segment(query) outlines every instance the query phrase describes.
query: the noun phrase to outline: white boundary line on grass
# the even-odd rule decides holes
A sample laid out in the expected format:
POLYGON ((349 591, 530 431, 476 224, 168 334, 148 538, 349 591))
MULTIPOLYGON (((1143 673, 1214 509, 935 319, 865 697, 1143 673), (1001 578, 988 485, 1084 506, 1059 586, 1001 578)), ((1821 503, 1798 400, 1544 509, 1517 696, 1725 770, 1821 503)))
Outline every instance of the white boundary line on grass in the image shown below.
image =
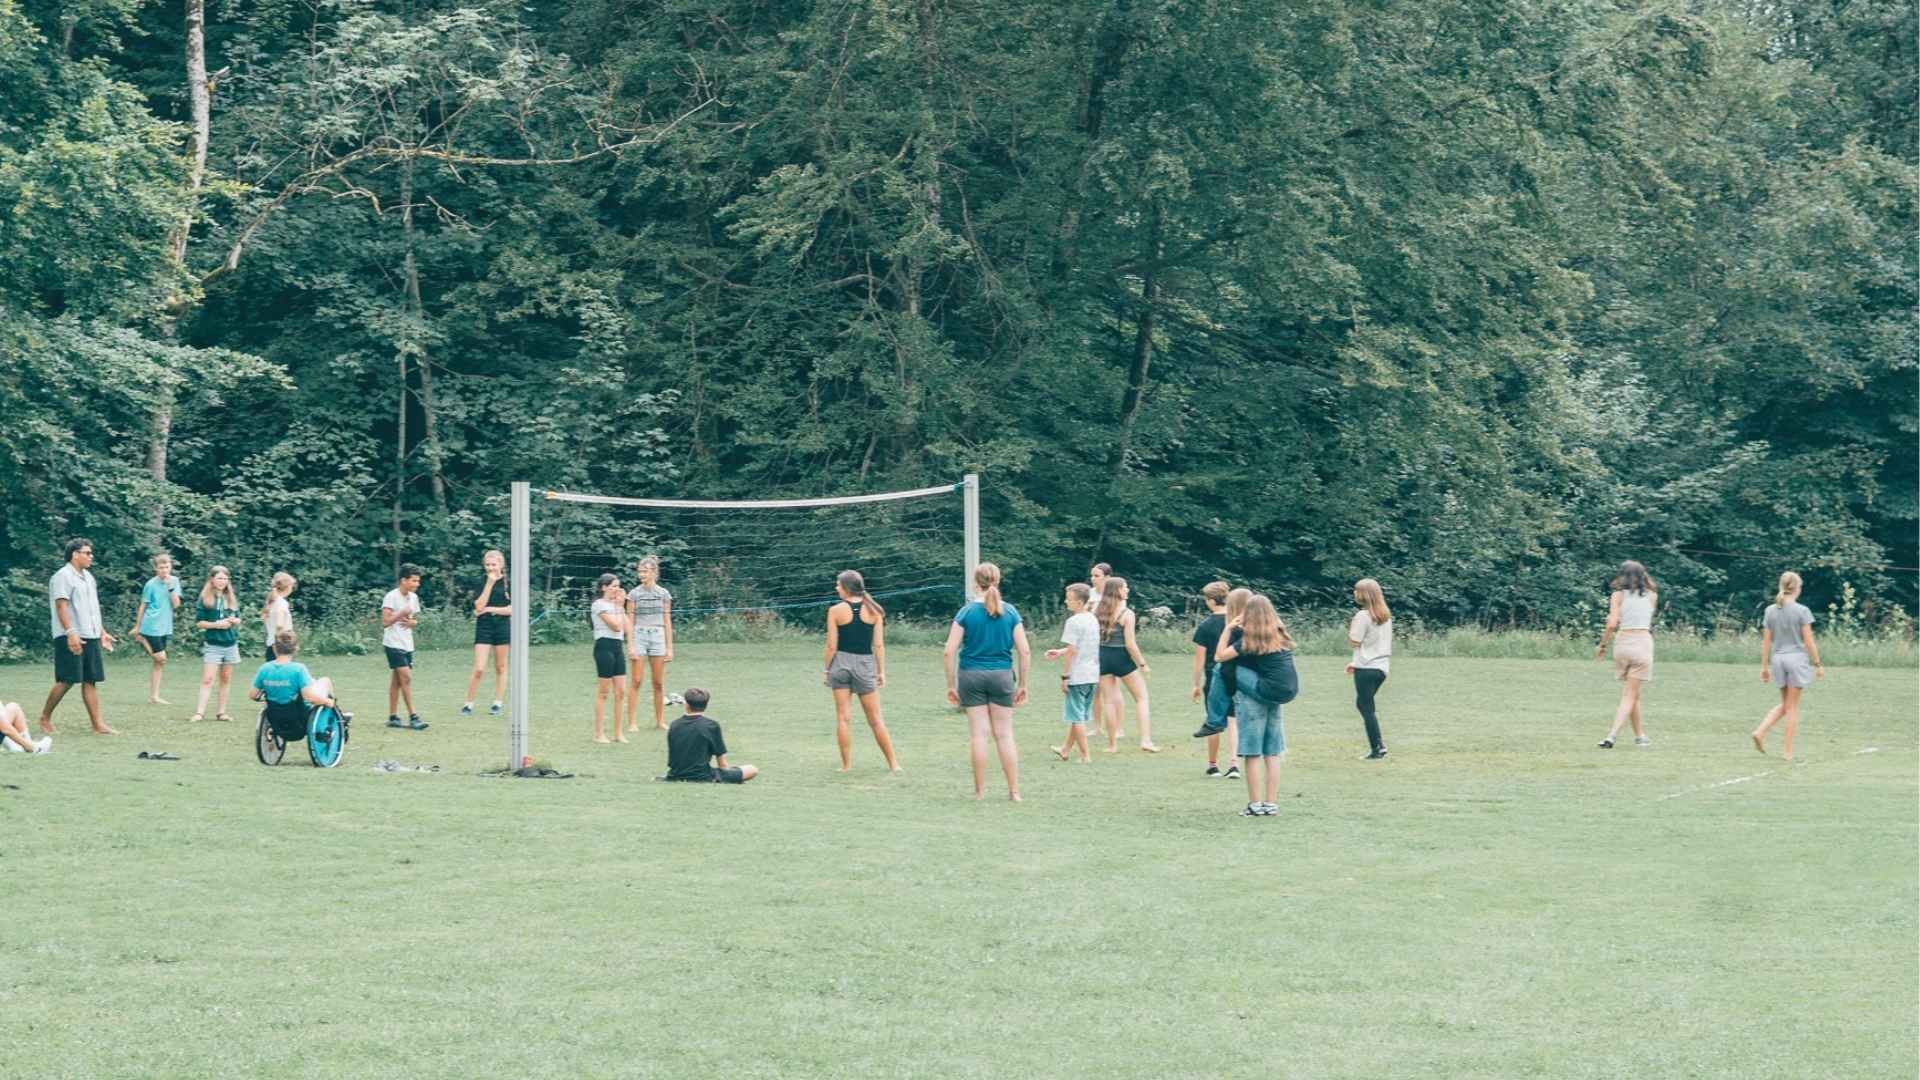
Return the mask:
MULTIPOLYGON (((1756 780, 1774 774, 1775 770, 1766 770, 1759 773, 1742 776, 1716 782, 1700 788, 1693 788, 1675 792, 1662 796, 1659 801, 1664 801, 1695 793, 1756 780)), ((1867 747, 1853 752, 1850 757, 1879 752, 1879 747, 1867 747)))

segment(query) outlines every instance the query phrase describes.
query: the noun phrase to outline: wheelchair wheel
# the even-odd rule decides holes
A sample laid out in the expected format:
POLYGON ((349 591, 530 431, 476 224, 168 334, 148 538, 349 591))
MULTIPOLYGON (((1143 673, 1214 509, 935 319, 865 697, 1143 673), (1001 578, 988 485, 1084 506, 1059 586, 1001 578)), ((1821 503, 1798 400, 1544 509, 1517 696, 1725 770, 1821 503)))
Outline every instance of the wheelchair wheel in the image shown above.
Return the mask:
POLYGON ((256 735, 256 750, 259 761, 264 765, 273 766, 282 762, 286 749, 286 743, 278 738, 274 733, 264 709, 259 718, 256 735))
POLYGON ((306 742, 313 765, 319 768, 331 768, 338 764, 343 754, 348 735, 346 724, 341 714, 333 707, 322 705, 314 708, 310 713, 308 736, 306 742))

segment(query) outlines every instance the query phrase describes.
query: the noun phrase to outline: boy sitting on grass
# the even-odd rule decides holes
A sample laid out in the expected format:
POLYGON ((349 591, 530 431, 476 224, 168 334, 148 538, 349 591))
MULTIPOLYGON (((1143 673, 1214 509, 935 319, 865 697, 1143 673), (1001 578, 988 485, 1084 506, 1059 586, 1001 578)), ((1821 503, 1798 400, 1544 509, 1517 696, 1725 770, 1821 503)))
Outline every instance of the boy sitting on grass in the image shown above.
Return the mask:
POLYGON ((757 776, 757 768, 750 764, 729 767, 725 759, 726 747, 719 724, 703 713, 711 699, 710 692, 700 688, 690 688, 683 693, 686 714, 674 721, 666 733, 669 773, 663 778, 670 781, 685 781, 741 784, 757 776))

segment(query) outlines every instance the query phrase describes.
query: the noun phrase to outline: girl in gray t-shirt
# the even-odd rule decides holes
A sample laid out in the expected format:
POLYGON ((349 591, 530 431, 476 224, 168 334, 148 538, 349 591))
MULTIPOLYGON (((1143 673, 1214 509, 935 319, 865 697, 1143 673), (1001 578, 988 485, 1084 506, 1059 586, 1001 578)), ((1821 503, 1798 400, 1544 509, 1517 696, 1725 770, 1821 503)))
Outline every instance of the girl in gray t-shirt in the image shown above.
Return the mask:
POLYGON ((1761 681, 1778 685, 1780 699, 1750 736, 1756 749, 1765 754, 1765 737, 1774 724, 1785 718, 1785 732, 1782 747, 1782 757, 1790 762, 1799 716, 1799 701, 1802 690, 1824 674, 1811 628, 1814 618, 1809 609, 1798 602, 1803 580, 1797 573, 1789 571, 1781 575, 1775 600, 1763 614, 1761 681))

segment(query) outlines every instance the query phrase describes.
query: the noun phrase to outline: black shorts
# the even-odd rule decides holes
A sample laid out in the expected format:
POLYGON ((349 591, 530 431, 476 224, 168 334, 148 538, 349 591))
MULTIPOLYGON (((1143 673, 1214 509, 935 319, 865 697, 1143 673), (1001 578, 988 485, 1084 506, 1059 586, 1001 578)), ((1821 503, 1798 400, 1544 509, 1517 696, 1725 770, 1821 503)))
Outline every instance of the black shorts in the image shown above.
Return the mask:
POLYGON ((623 677, 627 672, 623 641, 615 638, 597 638, 594 643, 593 653, 597 675, 601 679, 623 677))
POLYGON ((270 643, 264 651, 264 662, 271 663, 278 659, 278 654, 270 643))
POLYGON ((103 655, 100 639, 82 639, 82 653, 76 655, 70 651, 67 637, 53 638, 54 680, 59 683, 71 685, 105 682, 103 655))
POLYGON ((1101 645, 1099 652, 1099 674, 1104 676, 1126 677, 1139 669, 1128 650, 1123 646, 1115 646, 1101 645))
POLYGON ((408 650, 402 650, 389 647, 384 648, 390 671, 402 668, 412 668, 414 653, 408 650))
POLYGON ((509 617, 497 615, 480 615, 475 620, 474 645, 499 646, 508 646, 511 642, 511 621, 509 617))
POLYGON ((153 635, 141 634, 149 650, 154 653, 164 653, 167 649, 171 635, 153 635))
POLYGON ((268 702, 264 710, 270 728, 282 742, 299 741, 307 737, 309 707, 305 701, 297 699, 295 701, 283 704, 268 702))
POLYGON ((743 770, 738 767, 727 767, 714 770, 713 782, 717 783, 738 784, 744 783, 744 777, 743 770))

